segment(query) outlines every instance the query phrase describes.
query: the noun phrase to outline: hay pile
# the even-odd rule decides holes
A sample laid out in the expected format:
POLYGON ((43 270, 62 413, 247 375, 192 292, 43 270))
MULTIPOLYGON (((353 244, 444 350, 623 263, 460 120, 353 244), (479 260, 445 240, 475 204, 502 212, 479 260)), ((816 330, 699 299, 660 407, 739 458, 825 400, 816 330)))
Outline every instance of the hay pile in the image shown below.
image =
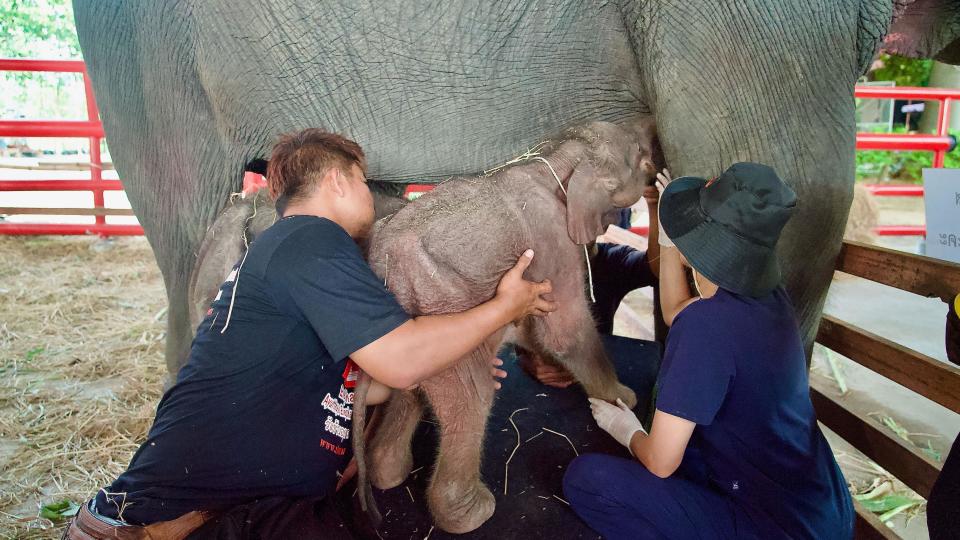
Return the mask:
POLYGON ((38 517, 40 506, 67 499, 79 503, 115 478, 125 467, 138 443, 144 439, 162 389, 165 368, 163 364, 165 296, 160 275, 145 238, 123 238, 112 241, 109 248, 93 237, 0 237, 0 537, 35 538, 57 538, 60 525, 38 517))

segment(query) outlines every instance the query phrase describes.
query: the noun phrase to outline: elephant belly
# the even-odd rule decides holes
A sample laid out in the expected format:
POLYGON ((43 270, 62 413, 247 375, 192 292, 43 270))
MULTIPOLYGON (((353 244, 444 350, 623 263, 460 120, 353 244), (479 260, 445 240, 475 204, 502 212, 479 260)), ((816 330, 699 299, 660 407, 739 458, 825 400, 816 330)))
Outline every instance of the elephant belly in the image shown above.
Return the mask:
POLYGON ((194 17, 224 31, 198 34, 197 59, 205 88, 225 125, 249 126, 241 134, 272 136, 296 126, 318 126, 348 134, 368 150, 371 177, 381 180, 444 178, 451 175, 475 173, 492 164, 501 163, 537 142, 538 138, 568 125, 589 120, 619 120, 640 110, 638 62, 616 5, 566 0, 495 2, 476 0, 419 7, 420 2, 316 2, 316 9, 300 12, 283 2, 260 5, 254 10, 236 9, 235 2, 219 1, 196 3, 194 17), (225 35, 239 46, 224 47, 225 35))

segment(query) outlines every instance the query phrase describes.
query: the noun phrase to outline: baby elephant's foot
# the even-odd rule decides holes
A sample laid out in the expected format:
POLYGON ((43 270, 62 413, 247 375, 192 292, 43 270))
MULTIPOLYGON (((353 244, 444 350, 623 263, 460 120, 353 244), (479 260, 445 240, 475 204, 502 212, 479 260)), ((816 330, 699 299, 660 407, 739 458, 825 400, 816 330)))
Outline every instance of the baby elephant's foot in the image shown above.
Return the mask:
POLYGON ((635 392, 626 386, 620 383, 616 383, 614 387, 610 389, 605 389, 600 395, 590 396, 616 404, 616 400, 619 399, 623 401, 625 405, 632 409, 637 405, 637 398, 635 392))
POLYGON ((617 397, 623 401, 628 407, 632 409, 636 406, 637 402, 637 398, 635 392, 631 389, 622 384, 617 383, 617 387, 616 391, 617 397))
POLYGON ((428 491, 428 503, 436 525, 444 531, 455 534, 463 534, 477 529, 493 515, 495 508, 495 498, 481 481, 477 479, 468 484, 455 484, 450 482, 436 481, 431 485, 428 491))
POLYGON ((384 490, 399 486, 405 481, 412 469, 413 461, 412 453, 409 447, 400 448, 387 446, 380 446, 372 449, 369 454, 370 464, 370 471, 369 475, 371 484, 379 489, 384 490))

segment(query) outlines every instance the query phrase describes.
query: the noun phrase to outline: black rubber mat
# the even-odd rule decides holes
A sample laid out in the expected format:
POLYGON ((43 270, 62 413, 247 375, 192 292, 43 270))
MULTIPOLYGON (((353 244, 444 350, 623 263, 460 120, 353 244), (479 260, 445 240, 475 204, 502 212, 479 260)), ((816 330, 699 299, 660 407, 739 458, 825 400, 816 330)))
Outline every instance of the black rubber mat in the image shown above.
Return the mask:
MULTIPOLYGON (((423 421, 414 439, 414 473, 403 485, 387 491, 373 490, 384 519, 374 535, 369 529, 362 535, 390 539, 424 539, 437 540, 447 538, 478 539, 599 538, 574 513, 562 499, 562 479, 566 466, 578 453, 599 452, 629 457, 627 450, 598 428, 591 416, 586 396, 577 384, 563 390, 543 386, 520 370, 511 348, 505 348, 500 355, 509 374, 497 396, 487 428, 482 469, 483 480, 496 497, 497 507, 493 517, 475 531, 464 535, 451 535, 435 528, 426 506, 425 493, 435 455, 436 441, 435 426, 423 421), (517 444, 517 433, 507 419, 512 415, 519 432, 521 444, 510 462, 507 494, 504 494, 505 463, 517 444)), ((638 405, 635 411, 645 419, 650 412, 650 398, 659 367, 660 349, 658 343, 605 335, 605 347, 614 361, 621 381, 637 393, 638 405)), ((351 485, 340 494, 354 492, 351 485)))

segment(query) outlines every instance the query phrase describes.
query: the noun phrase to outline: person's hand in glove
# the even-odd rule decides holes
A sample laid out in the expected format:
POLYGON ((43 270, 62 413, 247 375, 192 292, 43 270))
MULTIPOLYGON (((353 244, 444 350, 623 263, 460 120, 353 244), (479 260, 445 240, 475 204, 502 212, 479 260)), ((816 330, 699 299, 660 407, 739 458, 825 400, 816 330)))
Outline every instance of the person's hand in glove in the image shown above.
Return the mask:
POLYGON ((696 424, 692 421, 657 410, 654 415, 651 434, 647 434, 636 415, 618 398, 617 406, 596 398, 589 398, 592 413, 598 425, 620 443, 627 447, 633 456, 637 459, 652 473, 661 478, 666 478, 673 474, 679 466, 696 424), (644 434, 638 437, 637 432, 644 434))
POLYGON ((613 438, 633 452, 631 448, 631 441, 634 434, 639 431, 646 435, 646 431, 636 416, 618 397, 616 406, 605 401, 594 398, 588 398, 593 416, 599 427, 609 433, 613 438))

